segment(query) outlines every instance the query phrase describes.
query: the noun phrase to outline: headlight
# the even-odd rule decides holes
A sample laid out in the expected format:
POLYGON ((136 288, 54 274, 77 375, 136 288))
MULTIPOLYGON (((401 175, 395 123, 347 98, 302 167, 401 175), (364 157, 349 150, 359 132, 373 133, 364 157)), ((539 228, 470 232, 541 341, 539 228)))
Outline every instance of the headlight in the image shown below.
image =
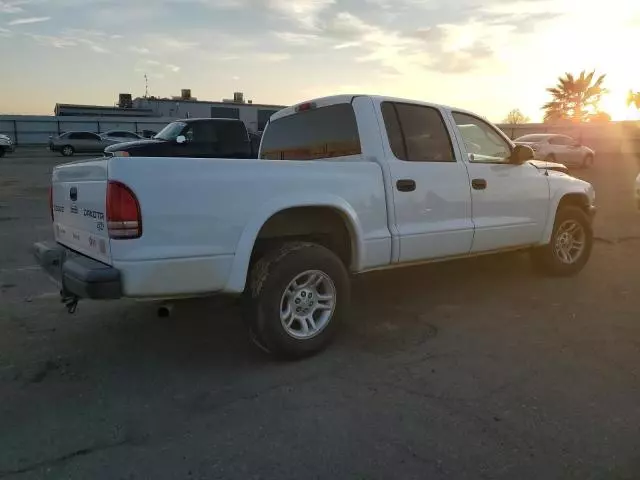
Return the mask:
POLYGON ((116 152, 112 152, 112 156, 117 157, 128 157, 130 156, 129 152, 123 151, 114 151, 116 152))

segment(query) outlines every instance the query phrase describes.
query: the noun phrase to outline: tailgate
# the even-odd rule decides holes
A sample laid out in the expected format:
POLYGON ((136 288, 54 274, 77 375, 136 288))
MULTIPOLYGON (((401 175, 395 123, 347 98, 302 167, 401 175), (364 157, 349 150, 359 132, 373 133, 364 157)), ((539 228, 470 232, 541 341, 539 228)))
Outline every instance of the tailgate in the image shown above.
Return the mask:
POLYGON ((107 171, 108 159, 99 160, 74 162, 56 167, 53 172, 52 179, 52 200, 54 235, 57 242, 85 255, 111 265, 110 245, 106 219, 107 171))

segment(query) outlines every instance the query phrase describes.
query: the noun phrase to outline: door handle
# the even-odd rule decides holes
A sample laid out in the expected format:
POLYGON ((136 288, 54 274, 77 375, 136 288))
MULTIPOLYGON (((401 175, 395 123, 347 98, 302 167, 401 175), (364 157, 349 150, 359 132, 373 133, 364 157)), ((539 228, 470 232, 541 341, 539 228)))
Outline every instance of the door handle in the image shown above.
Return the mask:
POLYGON ((401 179, 397 181, 396 186, 398 190, 399 191, 403 192, 407 192, 414 191, 416 188, 416 183, 414 180, 410 179, 401 179))
POLYGON ((484 179, 473 179, 471 183, 472 184, 472 188, 478 190, 482 190, 486 189, 487 185, 487 181, 484 179))

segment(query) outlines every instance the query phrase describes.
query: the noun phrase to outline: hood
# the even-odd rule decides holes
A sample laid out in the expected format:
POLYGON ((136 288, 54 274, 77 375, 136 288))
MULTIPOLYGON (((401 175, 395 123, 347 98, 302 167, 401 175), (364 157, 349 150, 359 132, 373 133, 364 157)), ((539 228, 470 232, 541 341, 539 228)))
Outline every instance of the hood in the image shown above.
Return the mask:
POLYGON ((568 171, 567 167, 563 164, 552 162, 545 161, 541 160, 529 160, 528 162, 537 168, 543 170, 549 170, 562 172, 566 172, 568 171))
POLYGON ((165 140, 155 139, 144 139, 142 140, 138 140, 126 142, 118 143, 109 146, 105 148, 105 152, 110 153, 117 151, 127 151, 131 149, 142 148, 146 146, 159 144, 167 142, 165 140))

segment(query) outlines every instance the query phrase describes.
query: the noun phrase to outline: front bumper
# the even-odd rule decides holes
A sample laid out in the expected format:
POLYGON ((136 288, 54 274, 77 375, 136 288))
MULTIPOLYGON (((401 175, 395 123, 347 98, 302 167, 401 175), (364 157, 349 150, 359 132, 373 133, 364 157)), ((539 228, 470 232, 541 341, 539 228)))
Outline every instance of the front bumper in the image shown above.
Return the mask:
POLYGON ((597 207, 594 205, 589 205, 586 210, 587 213, 590 219, 593 220, 597 212, 597 207))
POLYGON ((10 153, 15 151, 15 146, 12 144, 0 144, 0 147, 4 149, 5 152, 10 153))
POLYGON ((100 299, 116 299, 122 297, 122 283, 120 271, 110 266, 79 254, 56 243, 48 242, 41 242, 33 245, 33 252, 37 262, 46 273, 50 275, 60 286, 62 296, 74 296, 79 298, 100 299))

